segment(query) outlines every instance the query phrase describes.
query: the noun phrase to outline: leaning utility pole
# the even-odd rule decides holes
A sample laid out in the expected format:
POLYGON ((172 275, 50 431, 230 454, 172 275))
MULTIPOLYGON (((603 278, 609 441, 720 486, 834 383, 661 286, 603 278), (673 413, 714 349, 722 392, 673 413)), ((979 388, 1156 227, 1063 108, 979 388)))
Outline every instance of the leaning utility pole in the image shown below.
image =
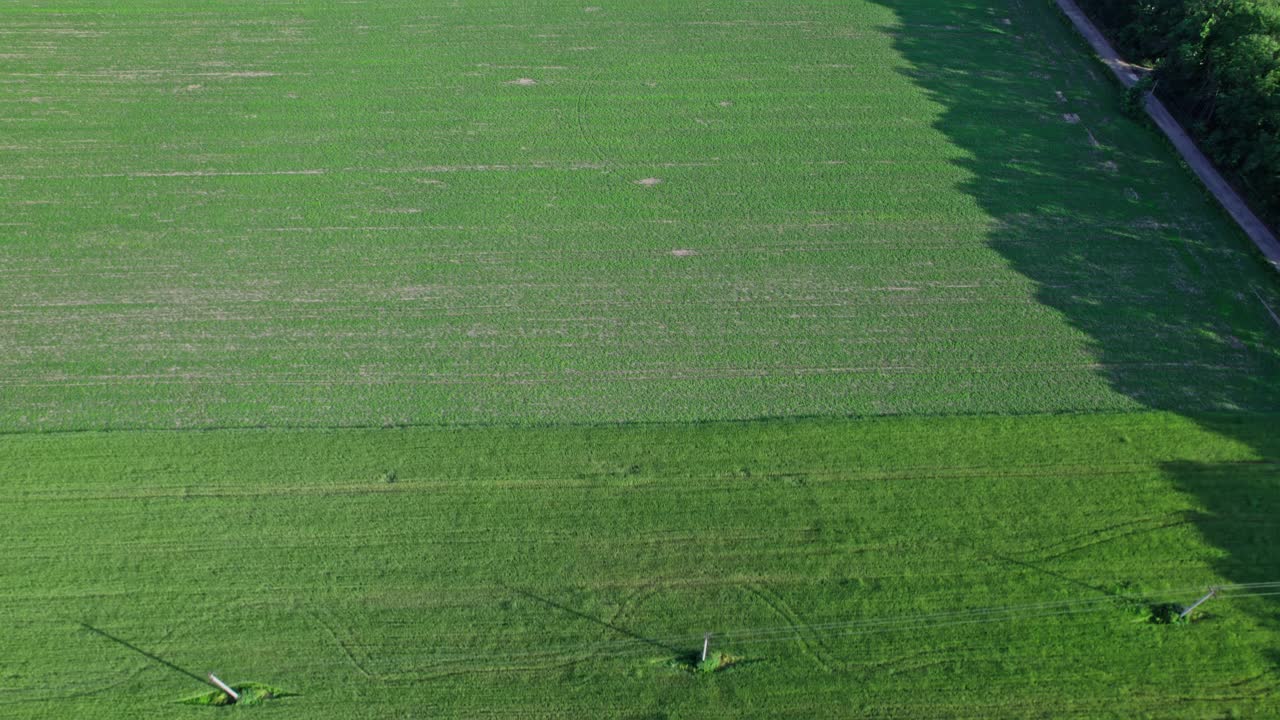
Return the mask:
POLYGON ((1179 614, 1178 619, 1181 620, 1187 618, 1195 609, 1208 600, 1215 596, 1218 591, 1218 587, 1210 587, 1209 592, 1179 614))
POLYGON ((224 683, 212 673, 208 673, 208 677, 211 682, 229 696, 233 703, 239 700, 239 694, 230 687, 224 683))

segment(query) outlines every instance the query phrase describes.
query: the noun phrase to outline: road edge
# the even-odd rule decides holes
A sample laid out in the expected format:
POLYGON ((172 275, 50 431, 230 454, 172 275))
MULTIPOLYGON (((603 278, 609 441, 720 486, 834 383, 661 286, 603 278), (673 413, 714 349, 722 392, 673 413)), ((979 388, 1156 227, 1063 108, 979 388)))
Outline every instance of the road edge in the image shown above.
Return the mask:
MULTIPOLYGON (((1280 271, 1280 243, 1267 225, 1256 216, 1241 197, 1222 176, 1167 109, 1152 93, 1146 93, 1145 111, 1165 135, 1206 188, 1256 246, 1273 269, 1280 271)), ((1058 6, 1093 49, 1101 61, 1110 68, 1126 89, 1132 86, 1139 80, 1131 65, 1121 58, 1102 34, 1073 0, 1054 0, 1058 6)))

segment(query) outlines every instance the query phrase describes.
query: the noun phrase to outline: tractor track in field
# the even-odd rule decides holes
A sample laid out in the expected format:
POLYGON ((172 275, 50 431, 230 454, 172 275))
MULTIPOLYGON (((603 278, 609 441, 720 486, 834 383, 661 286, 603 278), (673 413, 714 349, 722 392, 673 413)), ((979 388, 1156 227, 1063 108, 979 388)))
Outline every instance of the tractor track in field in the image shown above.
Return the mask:
POLYGON ((811 632, 807 623, 786 604, 784 600, 762 583, 749 583, 744 588, 757 597, 784 621, 793 632, 795 639, 804 651, 824 672, 831 673, 841 669, 840 664, 832 658, 829 650, 824 646, 819 637, 807 637, 811 632))

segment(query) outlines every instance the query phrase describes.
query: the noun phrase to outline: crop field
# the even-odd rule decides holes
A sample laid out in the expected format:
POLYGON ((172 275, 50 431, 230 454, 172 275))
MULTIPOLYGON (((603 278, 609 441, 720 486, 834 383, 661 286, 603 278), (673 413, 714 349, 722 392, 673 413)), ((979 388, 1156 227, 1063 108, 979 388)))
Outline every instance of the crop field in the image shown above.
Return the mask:
POLYGON ((211 669, 230 682, 257 681, 299 694, 240 712, 275 717, 1164 717, 1268 717, 1278 712, 1274 599, 1280 576, 1280 436, 1257 419, 1148 414, 847 420, 585 428, 244 431, 0 436, 6 499, 0 506, 0 611, 7 620, 0 683, 0 717, 209 718, 220 710, 176 703, 201 691, 200 676, 211 669), (1149 610, 1163 601, 1190 602, 1210 584, 1230 585, 1195 624, 1153 625, 1149 610), (737 663, 710 675, 672 667, 700 648, 704 631, 737 663))
POLYGON ((1162 409, 1280 409, 1277 327, 1254 291, 1280 309, 1274 281, 1152 133, 1124 118, 1114 89, 1041 3, 847 2, 431 2, 351 3, 23 0, 0 4, 0 428, 12 430, 694 420, 781 416, 1162 409))
POLYGON ((0 0, 0 696, 0 719, 247 716, 301 718, 1270 717, 1280 709, 1280 282, 1151 129, 1125 114, 1122 97, 1046 0, 465 0, 0 0), (263 701, 211 708, 210 670, 263 701), (1187 622, 1164 623, 1213 585, 1222 589, 1187 622), (712 664, 697 667, 705 633, 711 632, 712 664))

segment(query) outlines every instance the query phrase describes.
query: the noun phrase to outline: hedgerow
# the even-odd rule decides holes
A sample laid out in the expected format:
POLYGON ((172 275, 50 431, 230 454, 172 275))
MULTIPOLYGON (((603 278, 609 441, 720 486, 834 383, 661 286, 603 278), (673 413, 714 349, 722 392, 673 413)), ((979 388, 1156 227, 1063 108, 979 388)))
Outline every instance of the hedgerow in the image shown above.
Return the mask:
POLYGON ((1126 0, 1080 0, 1084 9, 1106 28, 1124 54, 1155 66, 1155 92, 1180 115, 1217 165, 1231 174, 1261 213, 1273 223, 1280 218, 1280 4, 1272 0, 1147 0, 1137 3, 1126 0))

